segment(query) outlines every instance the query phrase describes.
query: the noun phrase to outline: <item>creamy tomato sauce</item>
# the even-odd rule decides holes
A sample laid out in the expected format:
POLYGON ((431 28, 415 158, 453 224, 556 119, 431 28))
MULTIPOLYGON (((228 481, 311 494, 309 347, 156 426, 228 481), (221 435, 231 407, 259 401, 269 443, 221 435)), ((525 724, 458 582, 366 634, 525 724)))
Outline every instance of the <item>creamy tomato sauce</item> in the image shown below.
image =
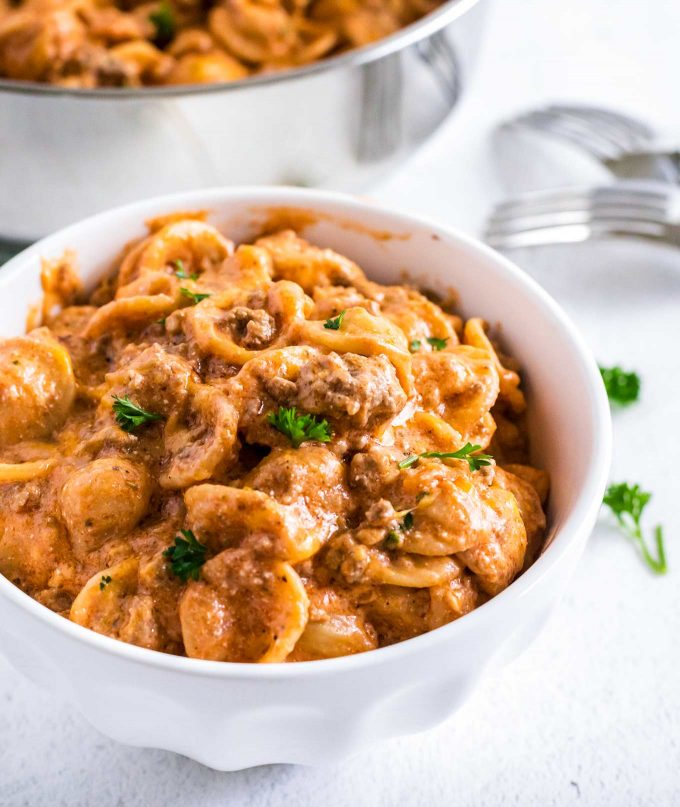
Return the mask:
POLYGON ((74 254, 43 265, 42 325, 0 344, 0 572, 46 607, 97 632, 147 648, 204 659, 251 662, 300 661, 358 653, 417 636, 465 615, 507 587, 535 558, 544 540, 547 475, 527 464, 525 405, 517 365, 497 349, 480 319, 461 320, 411 287, 374 284, 349 258, 306 242, 293 231, 279 231, 238 247, 197 215, 181 214, 149 222, 149 236, 128 247, 116 270, 89 296, 79 284, 74 254))

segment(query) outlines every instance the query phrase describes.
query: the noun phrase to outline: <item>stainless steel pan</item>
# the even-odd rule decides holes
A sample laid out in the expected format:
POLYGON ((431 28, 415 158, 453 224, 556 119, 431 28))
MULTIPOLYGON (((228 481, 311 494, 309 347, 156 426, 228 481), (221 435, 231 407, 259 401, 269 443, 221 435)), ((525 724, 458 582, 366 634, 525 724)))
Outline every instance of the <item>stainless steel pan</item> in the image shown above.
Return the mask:
POLYGON ((69 90, 47 85, 0 81, 0 239, 9 242, 32 241, 71 222, 113 206, 160 193, 227 184, 299 184, 358 190, 403 160, 439 126, 458 101, 477 53, 486 3, 481 0, 451 0, 423 20, 374 45, 296 70, 219 85, 121 90, 69 90))

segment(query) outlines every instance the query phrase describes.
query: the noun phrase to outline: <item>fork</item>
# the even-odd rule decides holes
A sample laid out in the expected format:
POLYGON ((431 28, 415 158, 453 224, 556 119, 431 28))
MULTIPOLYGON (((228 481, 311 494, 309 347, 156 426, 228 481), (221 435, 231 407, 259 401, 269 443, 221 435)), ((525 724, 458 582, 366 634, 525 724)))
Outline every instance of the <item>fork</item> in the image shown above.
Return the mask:
POLYGON ((640 120, 620 112, 589 106, 552 105, 525 113, 499 126, 499 135, 530 130, 546 134, 566 141, 589 154, 600 162, 616 176, 624 178, 649 178, 680 184, 680 153, 677 148, 665 148, 658 141, 656 131, 640 120))
POLYGON ((489 245, 498 249, 510 249, 560 243, 575 243, 601 237, 626 236, 647 239, 680 247, 680 191, 672 186, 661 183, 630 182, 587 188, 569 188, 528 193, 501 203, 495 208, 488 222, 484 238, 489 245))

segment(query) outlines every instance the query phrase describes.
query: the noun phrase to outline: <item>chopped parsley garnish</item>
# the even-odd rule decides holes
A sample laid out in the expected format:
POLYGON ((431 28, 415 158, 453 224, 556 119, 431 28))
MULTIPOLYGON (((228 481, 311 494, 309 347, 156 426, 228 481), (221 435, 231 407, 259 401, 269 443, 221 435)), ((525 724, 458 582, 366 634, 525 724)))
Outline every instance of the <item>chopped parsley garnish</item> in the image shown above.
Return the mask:
POLYGON ((421 341, 416 339, 412 340, 409 344, 409 350, 413 353, 419 351, 421 346, 421 341))
POLYGON ((108 584, 112 582, 112 577, 109 575, 103 575, 101 578, 99 585, 100 590, 104 590, 108 584))
POLYGON ((610 368, 602 367, 599 368, 606 391, 610 401, 621 406, 626 406, 638 400, 640 394, 641 382, 637 373, 624 371, 621 367, 615 366, 610 368))
POLYGON ((652 555, 642 534, 641 519, 642 514, 651 497, 651 493, 642 491, 637 484, 620 483, 610 485, 607 489, 602 503, 610 508, 617 520, 620 526, 637 545, 645 562, 651 570, 658 574, 664 574, 667 570, 667 565, 665 553, 663 530, 659 524, 654 531, 654 538, 656 546, 656 558, 652 555))
POLYGON ((162 0, 157 9, 150 13, 148 18, 155 28, 155 33, 153 39, 154 44, 160 48, 164 48, 171 42, 175 35, 176 31, 176 23, 173 10, 167 0, 162 0))
POLYGON ((427 341, 432 347, 436 351, 440 351, 444 349, 450 339, 446 338, 428 337, 427 341))
POLYGON ((289 438, 294 448, 298 448, 303 442, 313 440, 323 442, 330 442, 332 435, 332 430, 326 419, 320 420, 314 415, 297 413, 296 407, 286 407, 280 406, 277 412, 270 412, 267 419, 270 425, 289 438))
POLYGON ((479 470, 480 468, 491 464, 492 457, 484 453, 474 454, 482 449, 480 445, 473 445, 468 442, 461 448, 453 452, 442 452, 432 451, 410 456, 401 461, 398 465, 400 469, 405 469, 413 466, 422 458, 457 459, 462 459, 467 461, 471 471, 479 470))
POLYGON ((173 261, 176 268, 175 274, 178 278, 183 279, 189 279, 193 281, 197 280, 199 277, 199 273, 187 273, 185 269, 183 261, 180 259, 173 261))
POLYGON ((341 326, 347 310, 342 310, 336 317, 327 319, 324 324, 324 328, 334 330, 339 330, 341 326))
POLYGON ((426 491, 420 491, 416 496, 416 503, 420 503, 425 497, 429 496, 429 491, 424 490, 426 491))
POLYGON ((191 300, 194 305, 199 303, 204 300, 210 297, 212 295, 209 293, 199 293, 193 292, 188 289, 184 287, 180 287, 180 292, 186 297, 191 300))
POLYGON ((199 542, 191 530, 181 529, 182 537, 176 535, 175 543, 163 552, 163 556, 169 559, 172 573, 186 583, 190 578, 196 581, 199 579, 201 566, 206 562, 207 547, 199 542))
POLYGON ((152 422, 161 420, 163 419, 161 415, 147 411, 134 403, 126 396, 122 398, 114 395, 113 410, 116 422, 123 431, 130 433, 139 427, 146 425, 152 422))
POLYGON ((402 533, 412 529, 414 522, 414 517, 412 511, 407 511, 403 518, 399 523, 398 530, 389 530, 384 540, 384 544, 386 548, 396 548, 402 544, 404 539, 402 533))

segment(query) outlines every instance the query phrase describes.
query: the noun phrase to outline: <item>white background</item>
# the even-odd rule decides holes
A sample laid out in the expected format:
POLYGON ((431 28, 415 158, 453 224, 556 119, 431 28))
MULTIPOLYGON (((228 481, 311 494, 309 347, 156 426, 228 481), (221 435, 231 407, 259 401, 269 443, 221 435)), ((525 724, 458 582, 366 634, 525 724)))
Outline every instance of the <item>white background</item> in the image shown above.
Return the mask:
MULTIPOLYGON (((680 805, 680 474, 680 254, 629 244, 598 248, 563 248, 513 256, 558 298, 582 329, 600 361, 638 368, 644 377, 643 403, 615 416, 614 480, 638 481, 654 493, 646 523, 665 523, 671 573, 659 579, 645 569, 630 544, 602 519, 565 598, 543 634, 520 659, 483 684, 457 717, 431 733, 384 744, 362 758, 319 770, 280 766, 229 774, 216 773, 170 753, 124 748, 100 736, 68 708, 31 686, 0 660, 0 805, 254 805, 372 805, 654 805, 680 805)), ((476 80, 459 113, 418 156, 371 195, 390 204, 422 212, 476 232, 499 191, 488 136, 496 123, 519 109, 554 100, 579 100, 625 108, 680 136, 680 2, 668 0, 496 0, 476 80)))

